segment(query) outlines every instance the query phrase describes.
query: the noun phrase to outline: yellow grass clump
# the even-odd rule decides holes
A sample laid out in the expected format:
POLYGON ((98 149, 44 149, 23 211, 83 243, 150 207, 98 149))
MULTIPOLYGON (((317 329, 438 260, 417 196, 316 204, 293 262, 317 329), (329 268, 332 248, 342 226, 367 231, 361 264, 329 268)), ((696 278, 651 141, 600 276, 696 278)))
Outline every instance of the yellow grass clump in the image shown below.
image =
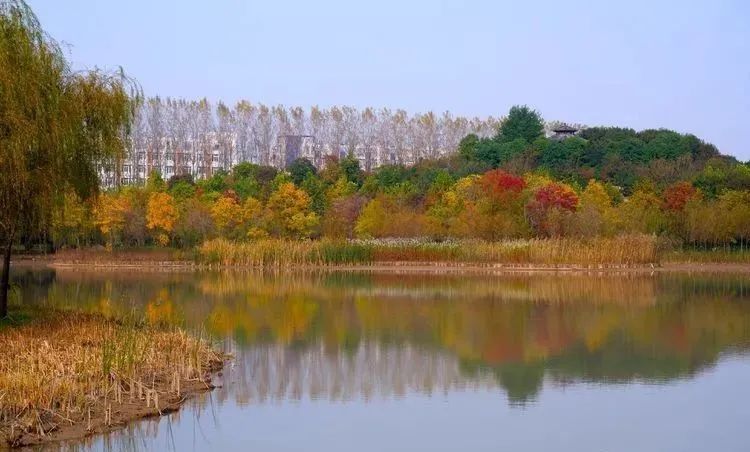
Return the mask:
POLYGON ((223 357, 206 340, 177 329, 168 329, 134 321, 124 322, 88 314, 54 312, 22 326, 6 326, 0 330, 0 440, 11 446, 34 444, 52 440, 81 437, 94 432, 105 431, 132 419, 174 411, 184 399, 184 395, 210 387, 210 372, 221 367, 223 357))

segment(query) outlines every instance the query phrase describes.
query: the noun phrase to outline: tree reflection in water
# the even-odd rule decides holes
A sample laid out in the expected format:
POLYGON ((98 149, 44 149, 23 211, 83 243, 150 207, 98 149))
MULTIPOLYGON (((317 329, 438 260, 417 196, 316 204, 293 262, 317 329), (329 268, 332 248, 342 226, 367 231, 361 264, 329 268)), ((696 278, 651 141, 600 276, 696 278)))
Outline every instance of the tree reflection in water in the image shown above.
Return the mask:
POLYGON ((620 383, 634 382, 663 383, 691 376, 716 362, 722 354, 745 353, 750 345, 750 283, 740 274, 495 274, 441 275, 356 273, 176 273, 22 269, 13 274, 22 303, 126 315, 134 310, 152 321, 204 329, 225 343, 237 357, 225 377, 233 380, 231 388, 214 393, 220 404, 229 397, 240 404, 303 399, 350 400, 458 390, 503 388, 511 405, 522 405, 533 400, 545 383, 568 384, 577 382, 620 383))

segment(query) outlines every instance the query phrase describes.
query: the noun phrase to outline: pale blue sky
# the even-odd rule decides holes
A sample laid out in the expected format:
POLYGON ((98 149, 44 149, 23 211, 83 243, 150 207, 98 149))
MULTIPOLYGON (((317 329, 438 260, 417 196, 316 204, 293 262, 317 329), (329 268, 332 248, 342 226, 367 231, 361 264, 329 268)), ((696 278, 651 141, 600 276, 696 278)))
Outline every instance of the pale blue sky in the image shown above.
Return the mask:
POLYGON ((695 134, 718 145, 722 152, 750 160, 750 3, 745 1, 574 1, 381 1, 369 2, 336 1, 144 0, 118 1, 92 0, 27 0, 52 36, 70 45, 70 57, 78 67, 123 67, 152 95, 233 101, 242 98, 255 102, 290 105, 343 105, 403 108, 411 112, 431 110, 471 116, 503 115, 512 104, 523 103, 538 109, 545 118, 595 125, 617 125, 637 128, 664 127, 695 134))

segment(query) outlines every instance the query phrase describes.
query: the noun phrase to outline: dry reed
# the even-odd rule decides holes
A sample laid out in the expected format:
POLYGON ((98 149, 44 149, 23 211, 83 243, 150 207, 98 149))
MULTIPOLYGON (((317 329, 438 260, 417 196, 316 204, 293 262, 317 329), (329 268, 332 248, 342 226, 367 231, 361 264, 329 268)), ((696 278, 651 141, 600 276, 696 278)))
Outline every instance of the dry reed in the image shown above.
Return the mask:
POLYGON ((209 387, 210 372, 221 366, 222 358, 205 339, 193 336, 181 330, 156 327, 134 321, 122 322, 96 315, 54 312, 25 325, 0 329, 0 439, 12 446, 38 443, 50 440, 81 436, 97 431, 103 431, 131 419, 175 410, 189 388, 209 387))
POLYGON ((478 241, 459 241, 437 242, 414 240, 331 241, 328 240, 310 241, 263 240, 247 243, 239 243, 221 239, 207 241, 198 248, 198 259, 201 263, 234 266, 277 268, 309 265, 314 266, 365 265, 399 262, 498 265, 578 266, 587 267, 624 267, 659 263, 659 249, 656 237, 645 235, 623 235, 611 238, 575 239, 571 238, 523 239, 494 242, 478 241))

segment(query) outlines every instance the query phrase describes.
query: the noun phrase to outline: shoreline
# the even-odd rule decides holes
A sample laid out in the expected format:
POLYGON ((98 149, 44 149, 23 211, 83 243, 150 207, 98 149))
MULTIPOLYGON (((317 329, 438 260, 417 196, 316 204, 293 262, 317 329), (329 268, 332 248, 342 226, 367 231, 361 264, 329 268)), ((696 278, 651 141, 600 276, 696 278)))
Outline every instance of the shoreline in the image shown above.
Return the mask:
POLYGON ((682 262, 678 261, 648 264, 601 264, 595 265, 561 264, 482 263, 474 262, 443 262, 391 261, 375 262, 364 264, 304 265, 274 266, 260 267, 256 266, 197 263, 193 261, 179 260, 118 259, 95 261, 85 261, 58 259, 53 257, 33 258, 23 257, 12 261, 13 266, 29 267, 40 266, 52 268, 69 269, 81 268, 102 270, 113 269, 123 269, 133 271, 143 271, 188 272, 209 270, 230 271, 262 270, 273 271, 301 270, 306 271, 390 272, 399 273, 525 273, 621 273, 689 272, 708 273, 750 273, 750 263, 726 262, 682 262))
MULTIPOLYGON (((114 432, 122 429, 133 423, 146 419, 164 416, 179 411, 185 403, 200 394, 211 391, 216 388, 211 383, 211 378, 204 380, 182 381, 180 394, 172 394, 166 401, 160 400, 158 405, 143 406, 145 399, 124 400, 116 406, 111 406, 109 412, 105 409, 92 410, 90 424, 81 422, 77 423, 72 423, 58 415, 48 412, 49 418, 45 420, 50 423, 59 422, 51 432, 47 432, 43 435, 27 433, 12 439, 11 448, 22 448, 57 443, 82 441, 93 436, 114 432)), ((161 393, 169 389, 164 382, 160 382, 153 390, 161 393)))

